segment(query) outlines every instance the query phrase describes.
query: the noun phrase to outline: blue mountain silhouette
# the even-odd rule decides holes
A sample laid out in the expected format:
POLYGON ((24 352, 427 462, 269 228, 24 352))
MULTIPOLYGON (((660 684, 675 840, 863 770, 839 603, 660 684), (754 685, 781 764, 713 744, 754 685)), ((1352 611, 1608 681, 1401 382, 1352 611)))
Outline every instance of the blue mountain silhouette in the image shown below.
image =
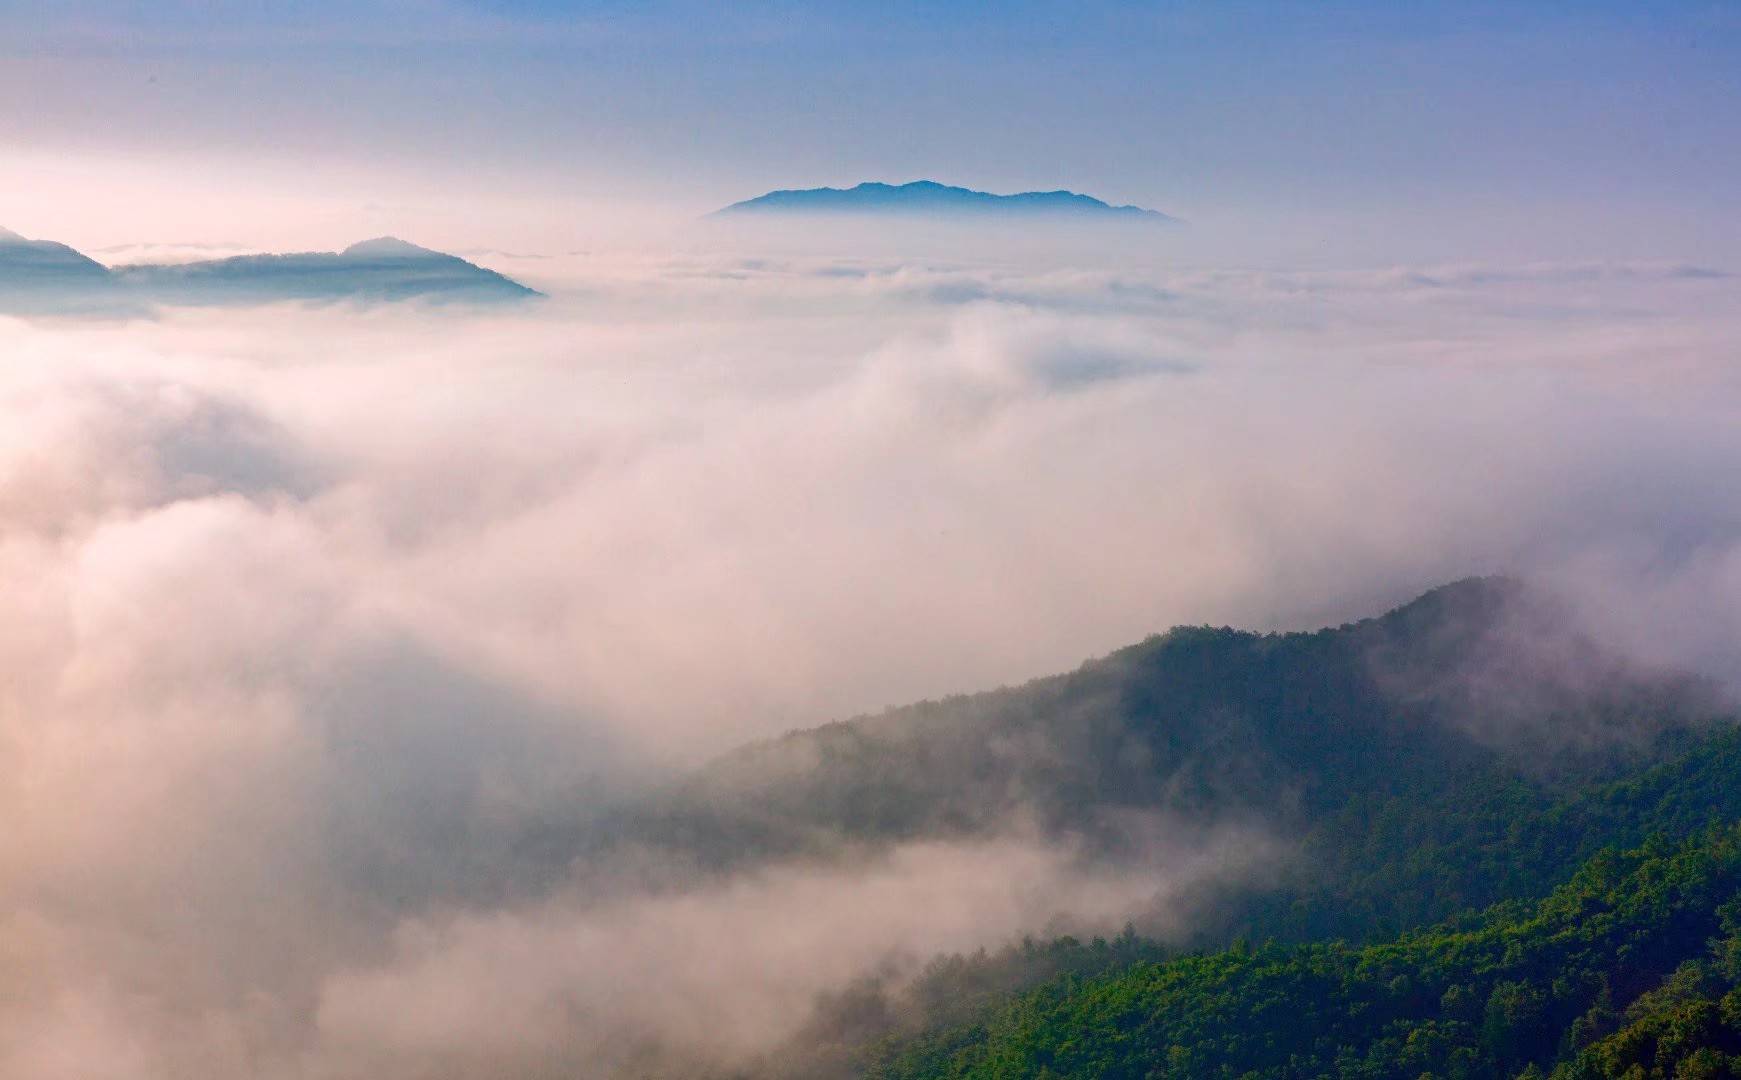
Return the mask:
POLYGON ((1031 218, 1109 219, 1159 223, 1177 221, 1167 214, 1131 205, 1115 206, 1094 197, 1066 190, 1024 192, 1001 195, 925 180, 896 185, 870 181, 851 188, 819 188, 775 191, 722 208, 714 216, 793 214, 905 215, 939 217, 1004 216, 1031 218))
POLYGON ((251 255, 178 264, 133 265, 110 268, 61 243, 28 240, 14 232, 0 228, 0 312, 64 312, 132 310, 155 304, 209 305, 278 301, 361 301, 490 302, 528 299, 541 295, 503 275, 460 258, 387 236, 365 241, 338 252, 251 255))

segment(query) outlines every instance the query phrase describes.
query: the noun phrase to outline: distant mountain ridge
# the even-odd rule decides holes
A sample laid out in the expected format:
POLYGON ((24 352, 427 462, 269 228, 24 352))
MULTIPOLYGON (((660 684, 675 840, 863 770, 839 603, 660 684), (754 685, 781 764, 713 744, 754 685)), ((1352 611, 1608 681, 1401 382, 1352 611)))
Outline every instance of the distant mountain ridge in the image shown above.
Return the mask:
POLYGON ((0 229, 0 311, 31 313, 130 310, 155 304, 204 305, 292 300, 313 301, 355 300, 379 302, 405 301, 485 303, 531 299, 542 294, 503 275, 453 255, 424 248, 393 237, 380 237, 354 244, 340 252, 247 255, 183 263, 106 266, 61 243, 28 240, 9 230, 0 229))
POLYGON ((113 271, 118 278, 165 302, 194 304, 233 301, 356 299, 394 301, 413 299, 479 301, 527 299, 540 294, 504 276, 452 255, 427 249, 392 237, 380 237, 352 245, 340 252, 248 255, 181 264, 127 266, 113 271))
POLYGON ((1129 205, 1113 205, 1091 196, 1067 190, 1033 191, 1002 195, 925 180, 896 185, 870 181, 848 188, 781 189, 732 204, 714 213, 714 217, 765 214, 794 214, 907 215, 933 217, 966 217, 1003 216, 1042 219, 1099 219, 1155 223, 1175 222, 1179 220, 1155 210, 1129 205))
POLYGON ((70 278, 89 279, 105 277, 109 271, 102 264, 66 245, 50 241, 32 241, 8 229, 0 228, 0 287, 24 284, 50 284, 70 278))

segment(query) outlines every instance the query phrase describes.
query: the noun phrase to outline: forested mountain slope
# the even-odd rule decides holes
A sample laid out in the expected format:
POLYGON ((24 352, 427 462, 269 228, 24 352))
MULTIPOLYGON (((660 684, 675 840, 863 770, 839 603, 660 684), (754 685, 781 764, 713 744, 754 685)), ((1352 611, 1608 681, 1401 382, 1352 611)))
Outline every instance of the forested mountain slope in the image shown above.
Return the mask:
POLYGON ((1339 862, 1360 859, 1367 831, 1431 828, 1421 809, 1447 801, 1543 804, 1560 792, 1671 756, 1722 711, 1711 688, 1697 679, 1635 666, 1595 646, 1553 601, 1507 579, 1472 579, 1436 590, 1381 618, 1316 632, 1262 635, 1226 629, 1180 628, 1060 675, 1013 688, 929 702, 792 734, 730 754, 659 797, 625 809, 589 838, 542 836, 545 844, 631 843, 680 852, 722 867, 770 856, 825 855, 840 845, 988 834, 1019 824, 1047 835, 1066 835, 1116 853, 1132 815, 1154 815, 1176 830, 1235 822, 1302 839, 1339 862))
MULTIPOLYGON (((1653 844, 1660 851, 1741 822, 1741 731, 1726 725, 1694 740, 1692 747, 1667 761, 1616 779, 1553 792, 1516 779, 1492 781, 1481 798, 1414 803, 1400 796, 1370 819, 1356 814, 1326 824, 1311 844, 1317 868, 1276 889, 1252 888, 1220 899, 1237 913, 1203 924, 1196 943, 1214 955, 1236 940, 1278 943, 1373 942, 1394 938, 1398 925, 1413 928, 1439 923, 1442 934, 1475 925, 1475 907, 1488 907, 1487 922, 1506 906, 1533 903, 1605 853, 1653 844)), ((1008 1004, 1024 988, 1059 979, 1036 996, 1067 995, 1088 981, 1187 955, 1185 947, 1146 941, 1127 933, 1113 940, 1028 942, 991 954, 938 958, 913 986, 860 988, 858 999, 828 1003, 837 1014, 852 1009, 856 1030, 814 1032, 809 1044, 791 1049, 798 1066, 780 1065, 768 1071, 782 1075, 858 1075, 886 1068, 901 1076, 953 1075, 956 1051, 989 1038, 1008 1004), (865 1015, 877 1016, 880 1026, 865 1024, 865 1015)), ((1625 1015, 1615 1011, 1594 1033, 1618 1033, 1623 1021, 1663 1002, 1655 997, 1625 1015)), ((1309 1075, 1265 1068, 1253 1075, 1309 1075)), ((970 1075, 1042 1075, 1018 1071, 970 1075)), ((1076 1039, 1098 1038, 1085 1028, 1076 1039)))
POLYGON ((1741 828, 1714 828, 1679 847, 1658 843, 1624 854, 1601 854, 1540 903, 1510 901, 1472 917, 1362 948, 1339 943, 1250 947, 1134 965, 1098 979, 1062 979, 1016 999, 981 1024, 931 1035, 877 1071, 878 1076, 915 1080, 945 1077, 1146 1077, 1197 1080, 1215 1077, 1410 1077, 1479 1078, 1552 1075, 1567 1077, 1731 1076, 1741 1055, 1741 828))
MULTIPOLYGON (((1057 1075, 1503 1075, 1484 1070, 1566 1065, 1602 1038, 1655 1039, 1652 1016, 1614 1013, 1701 950, 1721 921, 1702 897, 1685 921, 1629 896, 1674 845, 1741 819, 1741 737, 1720 694, 1706 681, 1636 665, 1599 647, 1553 599, 1507 579, 1471 579, 1435 590, 1380 618, 1309 633, 1262 634, 1182 627, 1050 679, 907 707, 753 744, 585 830, 555 829, 526 843, 568 865, 610 865, 613 854, 723 873, 778 859, 831 860, 915 840, 997 836, 1011 829, 1067 841, 1088 860, 1117 865, 1157 832, 1130 834, 1135 819, 1172 838, 1230 823, 1274 839, 1289 853, 1270 874, 1207 879, 1194 893, 1172 897, 1167 940, 1031 941, 987 954, 937 958, 917 980, 870 980, 819 1004, 805 1035, 754 1075, 1028 1076, 1057 1075), (1578 889, 1627 914, 1626 930, 1672 963, 1642 962, 1606 937, 1573 956, 1553 952, 1578 889), (1502 1047, 1486 1014, 1510 1001, 1502 984, 1560 1027, 1548 1042, 1502 1047), (1532 915, 1536 903, 1594 859, 1572 890, 1532 915), (1612 850, 1658 844, 1611 875, 1612 850), (1169 1026, 1182 1008, 1207 1018, 1204 1031, 1169 1026), (1594 1008, 1600 1014, 1569 1040, 1565 1027, 1594 1008), (1574 982, 1557 986, 1547 969, 1564 961, 1574 982), (1301 1029, 1265 1028, 1304 1011, 1301 1029), (1528 962, 1499 961, 1515 941, 1528 962), (1236 940, 1271 944, 1227 952, 1236 940)), ((1673 856, 1730 871, 1732 841, 1673 856)))

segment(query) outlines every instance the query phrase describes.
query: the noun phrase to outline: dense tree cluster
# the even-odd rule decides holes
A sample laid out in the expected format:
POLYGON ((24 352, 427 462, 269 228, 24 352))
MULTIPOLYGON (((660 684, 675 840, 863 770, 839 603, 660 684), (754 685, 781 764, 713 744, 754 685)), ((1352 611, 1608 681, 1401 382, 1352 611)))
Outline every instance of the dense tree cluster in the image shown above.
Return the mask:
POLYGON ((981 1077, 1210 1078, 1289 1077, 1411 1078, 1728 1076, 1741 1057, 1741 827, 1707 830, 1678 849, 1658 842, 1623 854, 1602 852, 1539 903, 1504 902, 1477 916, 1360 947, 1338 942, 1247 947, 1150 962, 1092 978, 1063 977, 1013 1000, 976 1025, 929 1034, 877 1069, 880 1076, 910 1080, 981 1077))

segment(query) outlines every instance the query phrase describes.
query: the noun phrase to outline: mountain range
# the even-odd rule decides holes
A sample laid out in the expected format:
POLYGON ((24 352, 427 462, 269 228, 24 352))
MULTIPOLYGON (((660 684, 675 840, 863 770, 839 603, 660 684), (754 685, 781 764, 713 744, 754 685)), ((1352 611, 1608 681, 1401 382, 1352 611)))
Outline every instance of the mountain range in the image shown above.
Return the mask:
POLYGON ((388 237, 361 242, 338 252, 251 255, 176 264, 145 264, 108 267, 61 243, 28 240, 12 231, 0 230, 0 310, 25 313, 128 310, 159 305, 207 305, 279 301, 404 301, 486 303, 531 299, 541 294, 498 273, 453 256, 388 237))
POLYGON ((1096 220, 1157 224, 1178 220, 1160 212, 1131 205, 1116 206, 1090 196, 1066 190, 1036 191, 1002 195, 924 180, 897 185, 869 181, 844 189, 830 187, 774 191, 732 204, 714 213, 714 217, 734 217, 791 215, 861 215, 972 219, 995 218, 1001 219, 1087 221, 1096 220))

